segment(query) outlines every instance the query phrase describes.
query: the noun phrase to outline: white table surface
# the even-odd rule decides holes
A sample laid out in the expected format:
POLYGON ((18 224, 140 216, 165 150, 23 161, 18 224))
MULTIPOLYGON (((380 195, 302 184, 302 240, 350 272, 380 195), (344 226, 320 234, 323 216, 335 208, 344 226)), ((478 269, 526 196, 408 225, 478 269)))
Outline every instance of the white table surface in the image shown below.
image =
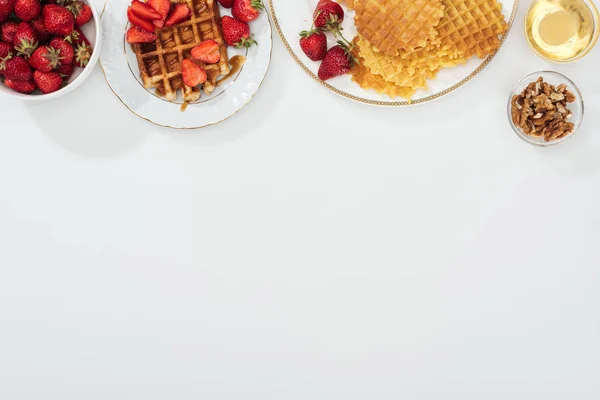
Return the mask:
POLYGON ((27 104, 1 97, 0 183, 0 399, 120 400, 183 399, 318 400, 322 399, 593 400, 600 398, 600 131, 600 48, 574 65, 556 66, 542 61, 529 50, 522 32, 526 1, 500 54, 479 77, 451 96, 427 105, 402 109, 378 109, 340 98, 314 83, 296 66, 276 37, 271 69, 259 94, 244 111, 218 126, 190 132, 158 128, 132 115, 109 90, 99 68, 78 91, 51 104, 27 104), (588 109, 581 131, 563 146, 541 150, 522 142, 509 128, 504 107, 511 87, 526 73, 548 68, 565 73, 581 87, 588 109))

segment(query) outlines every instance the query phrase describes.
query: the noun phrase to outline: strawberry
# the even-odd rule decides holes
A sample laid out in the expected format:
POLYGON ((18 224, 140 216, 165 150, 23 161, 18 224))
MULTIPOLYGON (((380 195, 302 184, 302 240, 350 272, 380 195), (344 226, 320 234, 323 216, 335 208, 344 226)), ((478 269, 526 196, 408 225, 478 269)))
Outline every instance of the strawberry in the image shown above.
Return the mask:
POLYGON ((78 45, 75 49, 75 65, 81 68, 85 68, 90 60, 92 53, 92 48, 84 43, 78 45))
POLYGON ((218 0, 219 4, 223 7, 229 9, 231 9, 233 6, 234 0, 218 0))
POLYGON ((136 16, 133 12, 132 7, 128 7, 127 11, 127 15, 128 19, 131 23, 132 24, 137 26, 151 33, 155 31, 155 27, 153 23, 149 21, 140 18, 136 16))
POLYGON ((53 39, 49 42, 49 46, 59 51, 60 59, 60 65, 67 64, 72 64, 75 56, 73 46, 63 39, 57 37, 53 39))
POLYGON ((234 0, 233 5, 232 12, 232 16, 244 22, 249 22, 254 20, 258 18, 260 10, 264 10, 264 5, 261 0, 234 0))
POLYGON ((93 14, 91 8, 86 4, 80 1, 74 1, 66 6, 67 9, 72 12, 75 19, 75 25, 80 27, 86 24, 93 18, 93 14))
POLYGON ((75 24, 75 19, 72 13, 67 9, 58 5, 48 4, 43 7, 42 12, 45 28, 50 34, 64 37, 68 35, 74 30, 75 24))
POLYGON ((0 40, 11 43, 13 42, 14 36, 18 27, 18 24, 14 22, 8 21, 10 22, 5 22, 0 28, 0 40))
POLYGON ((149 43, 154 41, 158 38, 155 34, 144 30, 136 26, 132 26, 126 33, 126 37, 127 43, 133 44, 136 43, 149 43))
POLYGON ((63 79, 64 80, 68 81, 71 77, 73 74, 75 67, 73 63, 69 64, 63 64, 58 67, 55 71, 55 72, 59 73, 59 74, 63 79))
POLYGON ((344 19, 344 12, 341 6, 337 3, 330 0, 321 0, 318 4, 313 15, 314 24, 316 28, 332 31, 340 30, 340 26, 344 19))
POLYGON ((313 61, 319 61, 324 59, 327 52, 327 38, 325 34, 319 30, 313 29, 309 31, 304 31, 300 33, 300 45, 305 54, 313 61))
POLYGON ((60 50, 54 48, 49 46, 41 46, 33 52, 29 60, 29 64, 32 68, 41 72, 49 72, 58 67, 61 63, 62 59, 60 55, 60 50))
POLYGON ((207 79, 207 75, 204 69, 194 61, 188 59, 184 59, 182 63, 182 74, 183 80, 186 86, 191 87, 195 87, 204 83, 207 79))
POLYGON ((238 48, 249 47, 257 42, 250 35, 250 29, 248 24, 237 19, 228 16, 224 16, 221 21, 223 33, 223 37, 225 41, 229 46, 233 46, 238 48))
POLYGON ((151 21, 156 20, 162 20, 162 16, 159 13, 146 3, 143 3, 137 0, 134 0, 131 4, 132 12, 138 17, 142 19, 151 21))
POLYGON ((4 42, 0 42, 0 60, 8 57, 13 55, 13 45, 10 43, 4 42))
POLYGON ((27 81, 31 80, 32 74, 31 68, 27 62, 23 57, 17 56, 4 58, 0 63, 0 72, 2 72, 6 78, 15 81, 27 81))
POLYGON ((324 81, 347 73, 350 71, 352 64, 352 58, 349 49, 341 43, 333 47, 328 51, 319 68, 318 73, 319 78, 324 81))
POLYGON ((37 86, 42 93, 46 94, 54 92, 60 89, 63 82, 62 78, 59 73, 55 72, 45 72, 35 71, 33 74, 33 78, 37 86))
POLYGON ((163 22, 167 17, 169 13, 171 6, 170 0, 148 0, 148 4, 161 15, 163 22))
POLYGON ((181 4, 176 4, 172 11, 168 17, 165 23, 166 26, 169 27, 176 25, 188 19, 189 19, 191 12, 188 6, 180 3, 181 4))
POLYGON ((66 37, 65 36, 65 40, 69 43, 71 43, 74 47, 80 44, 84 43, 89 46, 91 46, 91 44, 79 27, 76 27, 74 31, 66 37))
POLYGON ((40 43, 44 43, 48 41, 50 39, 50 35, 47 31, 44 25, 43 18, 41 16, 36 19, 30 22, 32 27, 34 30, 40 42, 40 43))
POLYGON ((191 50, 191 56, 195 59, 202 62, 210 64, 216 63, 220 60, 221 56, 220 51, 220 47, 216 41, 208 39, 202 42, 191 50))
POLYGON ((161 19, 162 20, 154 20, 152 21, 154 25, 157 29, 162 29, 164 27, 165 23, 165 21, 161 19))
POLYGON ((16 0, 0 0, 0 23, 6 21, 11 13, 14 11, 14 8, 16 0))
POLYGON ((8 87, 15 91, 26 94, 30 93, 37 89, 35 82, 31 80, 25 81, 16 81, 9 79, 5 79, 4 84, 8 87))
POLYGON ((24 55, 22 56, 28 57, 34 52, 38 45, 38 40, 37 35, 32 27, 29 23, 25 22, 21 22, 18 26, 13 38, 13 44, 19 55, 24 55))
POLYGON ((14 11, 17 17, 23 21, 27 22, 32 20, 38 17, 41 13, 41 4, 40 0, 16 0, 15 7, 14 11))

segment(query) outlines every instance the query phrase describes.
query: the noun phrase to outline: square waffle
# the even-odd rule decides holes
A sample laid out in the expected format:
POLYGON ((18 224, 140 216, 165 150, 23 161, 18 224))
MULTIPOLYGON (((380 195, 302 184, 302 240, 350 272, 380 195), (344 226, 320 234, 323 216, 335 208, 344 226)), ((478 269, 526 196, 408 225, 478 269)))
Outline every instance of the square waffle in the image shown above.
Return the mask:
POLYGON ((430 39, 434 39, 437 34, 435 28, 444 14, 441 0, 357 0, 352 4, 356 11, 355 24, 359 33, 373 45, 377 50, 389 55, 395 56, 399 55, 400 50, 411 51, 424 47, 430 39))
POLYGON ((498 50, 501 43, 499 37, 509 29, 502 13, 502 5, 495 0, 442 0, 444 7, 444 15, 437 27, 439 39, 445 47, 457 51, 461 57, 468 59, 475 54, 482 59, 498 50))
POLYGON ((226 46, 222 37, 219 7, 215 0, 184 0, 180 3, 186 3, 191 11, 191 18, 175 26, 162 28, 156 32, 157 38, 154 42, 142 44, 132 44, 132 49, 136 55, 141 77, 144 85, 148 89, 155 88, 159 95, 170 101, 176 100, 178 92, 181 91, 184 101, 191 102, 200 98, 200 89, 196 87, 188 87, 183 82, 181 65, 183 60, 190 57, 191 50, 204 40, 212 39, 220 45, 221 59, 217 64, 200 64, 207 74, 207 81, 203 84, 204 93, 209 94, 214 91, 219 76, 228 74, 230 70, 226 46))
POLYGON ((419 50, 411 52, 401 51, 400 56, 390 56, 374 50, 371 44, 359 35, 358 42, 360 56, 364 64, 373 74, 382 76, 387 81, 400 86, 409 86, 415 88, 426 87, 426 79, 430 77, 431 71, 435 71, 444 67, 452 67, 466 62, 466 59, 455 57, 451 51, 439 48, 439 46, 433 44, 429 44, 425 47, 419 50))

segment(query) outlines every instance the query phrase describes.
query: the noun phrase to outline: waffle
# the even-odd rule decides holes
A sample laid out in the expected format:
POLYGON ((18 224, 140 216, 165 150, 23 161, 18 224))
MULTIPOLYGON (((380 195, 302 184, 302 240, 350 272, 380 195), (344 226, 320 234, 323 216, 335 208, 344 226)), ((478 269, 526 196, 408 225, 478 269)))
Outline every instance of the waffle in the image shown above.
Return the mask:
MULTIPOLYGON (((360 42, 356 38, 354 42, 355 46, 353 54, 357 61, 351 70, 352 80, 364 89, 368 90, 372 89, 381 94, 384 94, 392 98, 402 97, 410 101, 412 97, 416 92, 416 88, 408 86, 400 86, 387 81, 380 75, 373 74, 369 68, 365 66, 365 61, 361 56, 360 42)), ((433 79, 439 70, 430 71, 430 77, 433 79)))
POLYGON ((454 57, 454 52, 441 49, 434 44, 429 44, 422 49, 411 52, 401 51, 399 56, 390 56, 380 52, 375 51, 369 43, 360 36, 357 42, 360 49, 360 55, 366 67, 375 75, 379 75, 385 80, 391 83, 401 86, 408 86, 414 88, 421 88, 427 86, 426 80, 432 77, 432 71, 436 71, 443 67, 453 67, 467 61, 460 57, 454 57))
POLYGON ((358 32, 378 50, 390 55, 397 56, 400 50, 411 51, 425 46, 428 40, 434 39, 437 35, 435 28, 444 14, 441 0, 355 0, 353 6, 356 11, 355 22, 358 32))
POLYGON ((157 38, 155 42, 143 44, 132 44, 132 49, 136 55, 141 77, 144 85, 148 89, 155 88, 158 94, 168 100, 173 101, 177 99, 178 91, 182 93, 184 101, 191 102, 200 98, 201 93, 198 87, 188 87, 183 82, 181 66, 183 59, 190 58, 190 51, 202 41, 209 39, 215 40, 220 46, 221 58, 217 64, 200 64, 206 72, 208 77, 203 87, 205 93, 210 94, 215 90, 218 76, 228 74, 230 70, 227 53, 227 48, 223 40, 220 25, 220 16, 218 4, 213 0, 180 0, 179 2, 187 4, 192 11, 190 19, 178 25, 161 29, 156 32, 157 38))
POLYGON ((439 38, 443 46, 456 51, 464 58, 468 59, 475 54, 482 59, 495 52, 499 49, 501 43, 499 37, 509 29, 502 13, 502 6, 495 0, 442 0, 444 7, 444 14, 437 28, 439 38))

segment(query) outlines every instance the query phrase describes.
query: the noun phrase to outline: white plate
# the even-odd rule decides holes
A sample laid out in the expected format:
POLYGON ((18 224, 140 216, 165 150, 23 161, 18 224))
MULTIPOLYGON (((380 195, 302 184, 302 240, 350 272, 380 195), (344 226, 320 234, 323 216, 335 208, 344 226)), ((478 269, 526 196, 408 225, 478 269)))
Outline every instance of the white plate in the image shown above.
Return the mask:
MULTIPOLYGON (((129 110, 140 117, 160 126, 181 129, 194 129, 216 124, 230 117, 249 103, 258 90, 269 68, 272 46, 272 31, 267 13, 263 11, 258 19, 250 23, 250 29, 259 45, 246 49, 240 50, 228 47, 229 58, 239 54, 244 55, 247 60, 238 74, 227 81, 209 96, 203 94, 197 102, 190 104, 185 111, 181 112, 182 100, 170 102, 158 97, 152 89, 148 90, 142 85, 135 56, 131 48, 125 41, 125 33, 128 27, 126 11, 132 0, 109 0, 105 6, 102 18, 104 36, 100 63, 106 79, 113 92, 129 110)), ((230 15, 229 10, 221 8, 221 15, 230 15)))
MULTIPOLYGON (((444 68, 438 73, 437 78, 428 82, 429 90, 418 90, 411 102, 405 101, 394 101, 390 97, 378 93, 373 90, 365 90, 351 80, 349 75, 335 78, 326 82, 321 81, 317 75, 319 63, 311 61, 302 51, 299 44, 299 33, 304 30, 309 29, 312 23, 312 14, 319 0, 269 0, 269 8, 277 31, 288 51, 294 59, 311 77, 324 86, 338 94, 351 99, 369 104, 381 106, 404 106, 424 103, 441 97, 455 90, 467 82, 483 69, 492 60, 493 54, 483 60, 473 57, 466 64, 452 68, 444 68)), ((516 14, 519 0, 499 0, 503 7, 503 12, 510 28, 501 39, 502 44, 509 32, 516 14)), ((344 35, 349 41, 356 36, 356 29, 354 25, 354 12, 343 6, 346 14, 343 24, 344 35)), ((330 46, 335 45, 335 40, 329 35, 330 46)))

